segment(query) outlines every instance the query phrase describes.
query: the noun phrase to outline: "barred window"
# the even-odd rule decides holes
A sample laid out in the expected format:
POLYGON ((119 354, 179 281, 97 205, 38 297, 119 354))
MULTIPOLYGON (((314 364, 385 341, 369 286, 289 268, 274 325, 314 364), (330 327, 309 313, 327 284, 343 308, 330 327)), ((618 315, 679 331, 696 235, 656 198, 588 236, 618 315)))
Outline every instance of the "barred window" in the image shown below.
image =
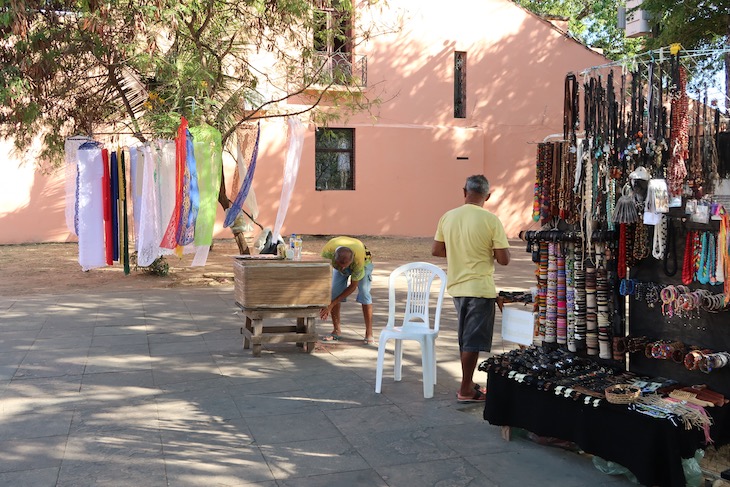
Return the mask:
POLYGON ((454 58, 454 118, 466 118, 466 52, 456 51, 454 58))
POLYGON ((315 155, 315 185, 317 191, 330 190, 354 190, 355 154, 354 148, 355 130, 344 128, 320 128, 316 130, 315 155))

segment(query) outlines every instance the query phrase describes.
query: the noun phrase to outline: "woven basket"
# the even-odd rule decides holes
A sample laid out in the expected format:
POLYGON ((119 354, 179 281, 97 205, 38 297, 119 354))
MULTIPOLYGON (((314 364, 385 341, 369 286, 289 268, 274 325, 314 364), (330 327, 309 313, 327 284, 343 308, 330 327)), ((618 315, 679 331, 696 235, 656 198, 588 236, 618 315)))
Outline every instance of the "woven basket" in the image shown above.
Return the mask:
POLYGON ((613 404, 628 404, 633 402, 640 396, 641 392, 640 388, 630 384, 615 384, 605 389, 605 396, 607 401, 613 404))

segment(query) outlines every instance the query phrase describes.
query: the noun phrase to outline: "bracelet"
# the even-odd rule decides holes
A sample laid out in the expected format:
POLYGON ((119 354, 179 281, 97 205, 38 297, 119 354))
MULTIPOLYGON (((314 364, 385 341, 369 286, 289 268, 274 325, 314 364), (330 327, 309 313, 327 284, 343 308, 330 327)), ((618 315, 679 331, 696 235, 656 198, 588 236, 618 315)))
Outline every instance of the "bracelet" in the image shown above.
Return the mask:
POLYGON ((692 371, 690 370, 695 370, 699 367, 698 361, 702 355, 698 350, 694 350, 685 355, 684 360, 684 364, 686 369, 692 371))

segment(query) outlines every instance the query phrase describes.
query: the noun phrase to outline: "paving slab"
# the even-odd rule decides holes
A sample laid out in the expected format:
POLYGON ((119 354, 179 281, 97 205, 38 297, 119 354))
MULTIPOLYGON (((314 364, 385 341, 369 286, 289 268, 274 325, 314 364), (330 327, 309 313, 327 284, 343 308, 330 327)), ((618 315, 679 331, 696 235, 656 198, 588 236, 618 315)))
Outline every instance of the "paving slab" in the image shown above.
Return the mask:
MULTIPOLYGON (((0 297, 0 486, 96 486, 133 487, 227 485, 274 487, 295 486, 415 486, 632 485, 625 479, 606 476, 594 468, 588 456, 534 444, 519 437, 510 442, 502 441, 499 428, 483 422, 481 405, 460 405, 454 398, 460 375, 455 313, 450 298, 445 301, 441 333, 437 342, 438 378, 433 399, 423 399, 420 351, 417 346, 405 346, 402 381, 392 380, 392 343, 388 348, 382 394, 374 393, 377 347, 365 345, 361 308, 355 301, 342 304, 342 342, 320 342, 311 354, 292 344, 264 344, 260 358, 244 348, 240 328, 244 323, 235 305, 232 286, 200 289, 185 288, 123 293, 45 294, 20 298, 0 297)), ((508 273, 498 268, 497 281, 500 290, 525 290, 534 282, 534 268, 518 243, 508 273)), ((387 282, 390 271, 404 262, 377 262, 373 282, 375 335, 387 320, 387 282)), ((515 346, 501 340, 500 314, 495 325, 494 354, 515 346)), ((318 335, 330 333, 332 324, 317 320, 318 335)), ((474 379, 484 384, 487 375, 478 371, 474 379)), ((443 259, 432 260, 445 268, 443 259)))

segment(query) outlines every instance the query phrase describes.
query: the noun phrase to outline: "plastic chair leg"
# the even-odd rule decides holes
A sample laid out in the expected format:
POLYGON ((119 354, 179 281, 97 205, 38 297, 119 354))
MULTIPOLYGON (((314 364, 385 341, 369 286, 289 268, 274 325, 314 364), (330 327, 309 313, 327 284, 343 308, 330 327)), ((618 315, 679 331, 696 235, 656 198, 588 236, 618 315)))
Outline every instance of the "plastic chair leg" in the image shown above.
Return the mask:
POLYGON ((376 376, 375 393, 381 393, 382 379, 383 375, 384 357, 387 339, 379 339, 378 355, 376 369, 376 376))
POLYGON ((401 381, 402 375, 402 340, 398 339, 395 339, 395 349, 394 354, 395 358, 394 369, 394 381, 401 381))
POLYGON ((431 340, 430 341, 431 349, 431 353, 433 369, 433 384, 436 385, 437 383, 437 361, 435 345, 435 338, 431 340))
POLYGON ((422 356, 422 366, 423 382, 424 398, 432 398, 434 394, 433 357, 431 341, 427 338, 421 342, 422 356))

